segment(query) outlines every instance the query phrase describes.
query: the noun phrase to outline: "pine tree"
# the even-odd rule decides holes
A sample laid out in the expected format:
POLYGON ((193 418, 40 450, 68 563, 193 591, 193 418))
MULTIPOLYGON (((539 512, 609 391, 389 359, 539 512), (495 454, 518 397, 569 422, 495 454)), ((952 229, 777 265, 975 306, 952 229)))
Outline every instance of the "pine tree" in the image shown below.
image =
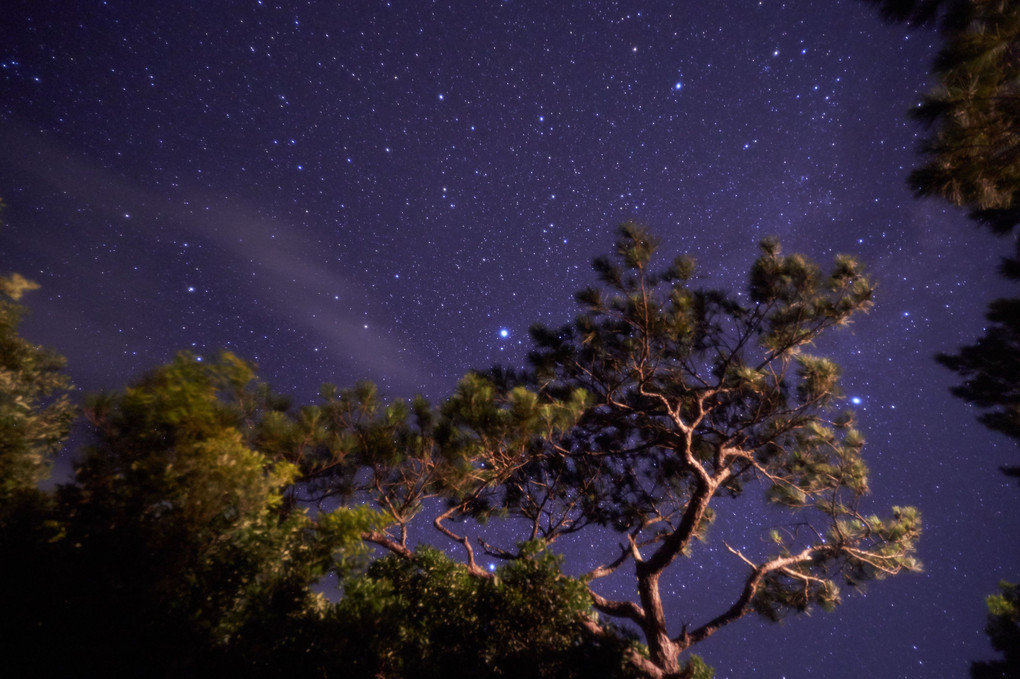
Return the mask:
POLYGON ((989 611, 986 632, 995 650, 1002 654, 1002 659, 989 662, 974 662, 971 666, 971 678, 976 679, 1001 679, 1020 676, 1020 588, 1016 584, 1001 581, 999 588, 1001 593, 987 597, 986 603, 989 611))
MULTIPOLYGON (((644 228, 629 223, 622 227, 615 255, 595 261, 602 284, 577 294, 583 311, 574 323, 560 328, 533 327, 532 370, 519 373, 502 369, 467 376, 433 423, 411 427, 432 442, 426 454, 401 457, 362 476, 361 490, 393 515, 427 497, 445 497, 448 506, 433 522, 439 531, 463 547, 468 574, 487 577, 477 562, 476 545, 492 558, 516 561, 527 557, 517 547, 472 540, 462 519, 510 518, 526 528, 520 538, 552 546, 565 535, 608 526, 622 537, 604 544, 605 563, 582 576, 595 609, 608 618, 629 622, 642 630, 648 651, 628 655, 634 668, 650 678, 696 673, 695 665, 683 666, 681 654, 750 612, 773 620, 817 606, 829 610, 839 602, 839 588, 919 568, 913 554, 921 520, 913 507, 894 507, 888 519, 865 513, 861 502, 868 492, 867 469, 859 453, 864 443, 849 414, 839 412, 839 368, 830 360, 806 351, 815 339, 871 306, 871 285, 854 260, 841 256, 828 276, 801 255, 783 256, 776 241, 764 241, 744 297, 691 287, 694 263, 681 257, 659 272, 650 268, 656 242, 644 228), (762 489, 757 495, 794 516, 767 531, 772 549, 723 547, 747 568, 744 583, 733 591, 719 590, 720 612, 695 626, 672 627, 660 591, 681 560, 697 557, 721 498, 740 498, 749 486, 762 489), (631 600, 611 600, 597 593, 597 580, 628 564, 633 563, 635 595, 631 600)), ((748 497, 723 509, 752 512, 742 520, 757 522, 748 497)), ((407 555, 404 531, 391 534, 393 553, 407 555)), ((613 630, 590 620, 592 634, 613 635, 613 630)), ((377 416, 377 426, 362 426, 359 442, 387 420, 377 416)), ((335 450, 338 461, 355 449, 335 450)))
POLYGON ((1020 4, 1014 0, 976 0, 964 4, 946 31, 946 43, 933 65, 938 84, 913 114, 933 130, 921 148, 927 160, 910 174, 909 183, 918 194, 939 196, 954 204, 970 208, 974 217, 999 232, 1007 232, 1020 222, 1020 4))
MULTIPOLYGON (((1001 298, 990 303, 986 316, 989 323, 984 335, 973 344, 962 348, 954 354, 939 354, 936 359, 964 379, 964 383, 951 389, 954 395, 986 411, 978 418, 986 427, 1020 441, 1020 298, 1001 298)), ((1017 256, 1004 259, 999 271, 1007 278, 1014 281, 1020 281, 1020 241, 1017 241, 1017 256)), ((1010 466, 1002 468, 1009 476, 1020 476, 1020 466, 1010 466)))

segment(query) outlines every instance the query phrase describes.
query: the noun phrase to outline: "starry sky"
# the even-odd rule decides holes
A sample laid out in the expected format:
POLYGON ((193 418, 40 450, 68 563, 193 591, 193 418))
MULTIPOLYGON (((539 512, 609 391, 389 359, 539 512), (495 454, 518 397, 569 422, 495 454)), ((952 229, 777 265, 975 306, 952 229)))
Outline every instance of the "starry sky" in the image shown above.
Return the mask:
MULTIPOLYGON (((43 286, 25 299, 33 311, 22 332, 66 355, 74 381, 84 392, 116 387, 186 348, 200 355, 226 348, 258 363, 262 377, 300 402, 311 402, 324 380, 344 386, 370 378, 389 396, 446 396, 464 372, 494 364, 523 365, 531 323, 562 324, 575 314, 572 292, 594 281, 589 261, 612 247, 615 226, 630 218, 646 223, 661 236, 665 254, 693 254, 708 286, 741 287, 761 237, 777 235, 785 248, 825 262, 841 251, 860 256, 879 283, 875 310, 821 347, 844 367, 844 387, 866 437, 876 511, 894 504, 917 504, 925 515, 924 572, 876 584, 838 609, 773 625, 748 618, 695 649, 725 678, 967 677, 968 662, 994 654, 984 635, 984 602, 1000 579, 1020 579, 1019 492, 996 468, 1016 461, 1016 444, 979 426, 974 410, 947 394, 955 379, 931 358, 980 336, 986 302, 1012 292, 993 270, 1009 246, 973 226, 961 212, 940 202, 914 200, 904 183, 923 132, 906 114, 930 86, 929 65, 940 44, 937 33, 886 25, 861 1, 661 1, 416 0, 135 2, 119 0, 60 3, 14 0, 0 19, 0 195, 7 204, 0 236, 0 272, 18 271, 43 286)), ((673 624, 702 621, 730 604, 742 566, 715 541, 666 583, 673 624)), ((720 518, 720 537, 757 540, 763 511, 753 508, 751 527, 720 518)), ((580 572, 599 544, 588 537, 565 545, 568 571, 580 572)), ((604 585, 624 597, 627 579, 604 585)))

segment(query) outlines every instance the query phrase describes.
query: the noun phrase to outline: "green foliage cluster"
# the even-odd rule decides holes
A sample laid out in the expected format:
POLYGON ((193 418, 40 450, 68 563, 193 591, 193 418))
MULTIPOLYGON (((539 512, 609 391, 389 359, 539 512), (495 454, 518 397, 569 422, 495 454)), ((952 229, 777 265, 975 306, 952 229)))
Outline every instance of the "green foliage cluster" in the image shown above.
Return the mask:
MULTIPOLYGON (((953 204, 969 208, 971 218, 1001 235, 1009 235, 1020 222, 1020 67, 1020 4, 1012 0, 867 0, 879 6, 886 19, 918 25, 938 24, 945 42, 933 66, 937 84, 913 113, 931 130, 921 149, 925 161, 911 173, 908 182, 919 196, 938 196, 953 204)), ((992 301, 986 316, 989 322, 984 337, 954 354, 939 354, 938 361, 961 376, 965 383, 953 388, 954 394, 986 411, 980 418, 985 425, 1015 439, 1020 438, 1020 398, 1015 387, 1020 381, 1020 362, 1016 358, 1020 340, 1020 300, 1008 298, 992 301)), ((999 271, 1008 279, 1020 281, 1020 253, 1004 258, 999 271)), ((1009 475, 1020 476, 1020 466, 1003 468, 1009 475)))
POLYGON ((33 662, 40 676, 65 676, 81 666, 116 675, 179 676, 228 665, 234 649, 245 647, 247 636, 266 636, 270 626, 285 634, 291 623, 315 618, 325 603, 310 587, 329 571, 346 572, 368 554, 359 534, 384 524, 379 513, 362 508, 344 508, 314 517, 284 497, 296 479, 296 467, 250 445, 261 407, 250 367, 229 354, 208 364, 183 354, 121 393, 96 398, 85 408, 95 439, 77 464, 75 482, 62 486, 35 521, 49 529, 49 539, 18 545, 20 558, 4 563, 5 581, 36 585, 4 589, 5 638, 27 652, 55 644, 63 651, 44 655, 33 662))
MULTIPOLYGON (((75 480, 48 494, 38 490, 50 457, 64 440, 72 415, 59 359, 17 336, 17 308, 8 304, 0 344, 6 348, 4 402, 19 418, 4 431, 5 454, 0 540, 4 553, 19 557, 0 561, 3 638, 12 664, 33 667, 34 677, 68 677, 83 667, 108 676, 372 676, 406 677, 448 675, 452 668, 469 667, 479 676, 576 676, 585 668, 612 676, 635 676, 623 659, 634 645, 626 634, 602 633, 593 620, 584 584, 559 574, 557 558, 534 547, 487 579, 479 579, 441 553, 426 549, 411 558, 376 559, 366 538, 385 528, 393 519, 363 503, 340 504, 330 511, 298 501, 297 493, 314 488, 325 450, 344 450, 359 467, 398 469, 419 451, 431 412, 421 399, 412 404, 417 422, 401 401, 382 408, 369 384, 344 392, 324 389, 324 404, 296 411, 256 380, 252 367, 228 353, 211 362, 183 353, 121 392, 92 397, 83 409, 93 438, 75 465, 75 480), (344 593, 337 604, 317 593, 327 575, 336 579, 344 593)), ((15 277, 11 291, 26 287, 15 277)))
MULTIPOLYGON (((51 457, 59 448, 67 435, 74 413, 69 400, 70 382, 62 372, 65 360, 51 350, 36 346, 19 336, 17 329, 26 309, 18 303, 22 295, 38 286, 17 274, 6 277, 0 276, 0 505, 37 500, 37 484, 49 477, 51 457)), ((8 519, 0 512, 0 529, 8 519)))
POLYGON ((333 616, 338 625, 333 635, 340 647, 335 656, 345 658, 347 677, 448 677, 452 667, 465 676, 543 677, 640 676, 623 661, 627 649, 635 643, 626 635, 595 634, 582 623, 589 617, 590 603, 584 583, 560 575, 558 560, 551 553, 528 548, 529 558, 512 561, 496 570, 493 578, 473 578, 463 567, 433 548, 421 548, 409 559, 391 556, 376 561, 364 576, 350 582, 333 616))

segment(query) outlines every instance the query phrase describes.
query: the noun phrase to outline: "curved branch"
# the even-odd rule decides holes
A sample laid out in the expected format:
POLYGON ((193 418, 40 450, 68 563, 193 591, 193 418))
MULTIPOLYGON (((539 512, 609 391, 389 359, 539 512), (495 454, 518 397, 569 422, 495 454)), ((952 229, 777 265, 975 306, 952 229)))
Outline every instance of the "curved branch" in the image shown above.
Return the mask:
POLYGON ((487 575, 487 573, 477 565, 469 539, 465 536, 458 535, 445 526, 442 521, 448 518, 456 512, 461 507, 457 506, 449 509, 434 519, 433 524, 438 530, 451 539, 462 544, 467 553, 468 561, 466 565, 470 574, 475 575, 487 575))
POLYGON ((364 532, 360 535, 362 540, 378 545, 399 556, 409 559, 413 557, 413 552, 405 546, 394 540, 384 533, 376 532, 364 532))
MULTIPOLYGON (((806 548, 797 554, 778 558, 756 566, 738 551, 726 544, 727 549, 752 566, 752 570, 737 601, 723 613, 692 631, 685 630, 675 641, 682 651, 710 637, 721 628, 745 616, 752 608, 752 602, 764 577, 770 573, 777 570, 789 573, 790 567, 812 560, 817 553, 828 550, 827 546, 814 546, 806 548)), ((798 579, 804 574, 797 574, 798 579)))
MULTIPOLYGON (((631 647, 627 652, 627 659, 642 675, 652 679, 663 679, 666 675, 661 668, 656 665, 648 658, 643 655, 637 648, 631 647)), ((599 637, 613 637, 613 633, 600 625, 594 620, 587 618, 582 621, 582 625, 591 633, 599 637)))
POLYGON ((592 580, 607 576, 616 571, 627 559, 631 554, 631 548, 619 545, 621 552, 620 556, 610 563, 599 566, 591 571, 581 576, 581 579, 588 580, 592 580))
POLYGON ((645 611, 638 605, 631 601, 622 601, 610 600, 589 589, 589 592, 592 599, 594 608, 608 615, 615 617, 628 619, 640 625, 645 624, 645 611))

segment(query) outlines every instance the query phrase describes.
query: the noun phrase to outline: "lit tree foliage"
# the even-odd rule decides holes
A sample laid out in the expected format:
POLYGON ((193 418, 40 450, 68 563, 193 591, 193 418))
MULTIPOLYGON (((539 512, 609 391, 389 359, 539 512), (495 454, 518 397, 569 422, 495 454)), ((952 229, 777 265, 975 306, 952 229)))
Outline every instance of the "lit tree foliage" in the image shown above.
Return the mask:
POLYGON ((30 623, 35 619, 18 613, 34 612, 50 583, 38 576, 52 565, 39 548, 60 537, 59 525, 53 520, 53 495, 39 490, 38 484, 49 477, 52 457, 62 448, 76 411, 69 401, 70 382, 62 372, 64 359, 51 351, 33 344, 17 334, 19 323, 25 312, 19 301, 23 293, 38 287, 18 274, 7 277, 0 277, 0 584, 0 611, 0 638, 5 639, 5 648, 16 649, 23 633, 36 634, 30 623))
MULTIPOLYGON (((920 195, 937 195, 954 204, 970 208, 972 217, 1002 235, 1010 234, 1020 221, 1020 2, 998 0, 953 0, 949 2, 893 3, 899 5, 921 4, 936 13, 940 4, 947 7, 942 27, 946 42, 933 67, 938 83, 915 113, 933 130, 923 147, 925 163, 911 173, 909 182, 920 195)), ((993 301, 986 315, 989 324, 984 336, 955 354, 940 354, 938 361, 960 375, 965 381, 952 390, 955 395, 987 411, 980 417, 985 426, 1020 440, 1020 398, 1016 386, 1020 381, 1020 299, 1007 298, 993 301)), ((1004 260, 1000 271, 1011 280, 1020 280, 1020 258, 1015 256, 1004 260)), ((1020 475, 1020 467, 1004 467, 1010 475, 1020 475)))
MULTIPOLYGON (((927 160, 910 174, 909 183, 919 195, 939 196, 956 205, 968 207, 972 218, 1003 236, 1011 233, 1020 220, 1020 4, 1014 1, 967 0, 867 0, 879 6, 885 19, 917 25, 938 24, 946 41, 933 66, 938 84, 914 113, 933 131, 921 149, 927 160)), ((1005 298, 992 301, 986 316, 990 324, 983 338, 953 354, 941 354, 936 359, 965 379, 964 383, 952 389, 953 394, 987 411, 980 419, 989 428, 1020 440, 1020 402, 1016 386, 1020 381, 1020 299, 1005 298)), ((1020 281, 1020 256, 1004 258, 999 271, 1007 278, 1020 281)), ((1020 466, 1002 468, 1009 475, 1020 476, 1020 466)), ((1020 254, 1020 242, 1013 241, 1020 254)))
MULTIPOLYGON (((12 666, 31 666, 35 677, 64 677, 82 667, 111 676, 368 676, 407 677, 446 676, 469 667, 477 676, 574 677, 585 671, 620 677, 635 675, 624 659, 638 650, 628 635, 607 634, 594 623, 584 584, 561 575, 553 555, 530 546, 522 559, 484 577, 432 551, 409 552, 388 535, 405 533, 410 515, 420 510, 421 493, 439 486, 427 460, 435 445, 421 431, 434 416, 424 400, 416 400, 417 424, 400 401, 382 408, 369 384, 342 393, 326 387, 324 404, 296 411, 254 378, 252 367, 228 353, 211 362, 183 353, 123 391, 92 398, 86 410, 95 439, 76 466, 75 479, 22 517, 38 529, 23 536, 7 524, 0 536, 19 558, 2 560, 2 633, 12 666), (385 533, 387 517, 363 504, 336 502, 354 497, 361 476, 396 499, 417 492, 419 505, 383 504, 387 514, 404 519, 385 533), (335 603, 315 591, 326 575, 338 576, 344 595, 335 603), (349 476, 346 492, 331 492, 320 481, 328 471, 349 476), (395 555, 374 563, 366 575, 373 543, 388 547, 395 555)), ((457 478, 447 464, 444 479, 457 478)), ((699 679, 711 677, 701 664, 699 679)))
MULTIPOLYGON (((933 66, 937 84, 914 113, 932 131, 921 148, 926 161, 911 173, 909 183, 919 195, 939 196, 953 204, 970 208, 972 218, 1005 236, 1020 222, 1020 4, 1014 0, 867 0, 879 6, 886 19, 919 25, 938 24, 946 41, 933 66)), ((1020 359, 1016 358, 1020 340, 1020 299, 1002 299, 992 302, 986 315, 991 325, 981 339, 954 355, 942 354, 937 360, 962 376, 966 382, 952 390, 954 394, 988 411, 980 420, 990 428, 1020 439, 1020 408, 1016 386, 1020 381, 1020 359)), ((1000 271, 1011 280, 1020 280, 1020 257, 1005 258, 1000 271)), ((1018 466, 1006 470, 1013 475, 1020 474, 1018 466)))
POLYGON ((52 456, 58 451, 66 437, 75 412, 69 400, 70 382, 62 372, 64 359, 51 351, 33 344, 18 335, 18 325, 26 309, 18 303, 24 293, 39 287, 16 273, 8 277, 0 276, 0 528, 4 521, 4 507, 36 494, 37 484, 49 476, 52 456))
POLYGON ((886 20, 918 26, 938 26, 945 42, 932 67, 938 84, 912 113, 932 131, 920 147, 926 161, 911 173, 908 183, 920 196, 939 196, 953 204, 969 208, 973 218, 1000 233, 1008 233, 1020 220, 1020 92, 1017 87, 1020 80, 1020 5, 1013 0, 865 0, 878 7, 886 20))

